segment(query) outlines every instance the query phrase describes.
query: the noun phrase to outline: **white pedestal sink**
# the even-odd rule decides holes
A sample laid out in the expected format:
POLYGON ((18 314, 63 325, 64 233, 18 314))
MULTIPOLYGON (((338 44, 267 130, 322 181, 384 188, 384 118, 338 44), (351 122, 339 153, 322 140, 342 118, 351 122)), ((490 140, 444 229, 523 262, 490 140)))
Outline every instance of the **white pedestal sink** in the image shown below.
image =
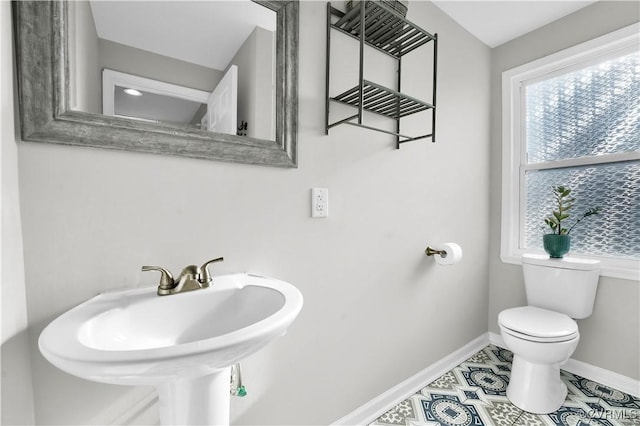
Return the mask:
POLYGON ((211 287, 170 296, 157 296, 155 287, 144 288, 101 294, 73 308, 50 323, 39 337, 39 347, 44 357, 57 367, 68 373, 90 380, 112 384, 156 386, 159 394, 161 423, 165 425, 229 425, 230 366, 262 347, 271 340, 285 333, 302 308, 303 300, 301 293, 293 286, 283 281, 247 274, 236 274, 216 277, 211 287))

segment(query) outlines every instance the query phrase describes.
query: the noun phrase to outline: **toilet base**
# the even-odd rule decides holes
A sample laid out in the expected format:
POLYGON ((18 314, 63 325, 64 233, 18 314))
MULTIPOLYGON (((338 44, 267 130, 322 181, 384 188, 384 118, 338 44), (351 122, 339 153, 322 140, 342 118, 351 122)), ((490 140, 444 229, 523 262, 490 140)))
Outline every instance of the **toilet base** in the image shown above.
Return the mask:
POLYGON ((559 364, 537 364, 526 360, 519 356, 514 354, 512 365, 511 375, 507 389, 507 396, 510 401, 519 408, 525 411, 537 414, 548 414, 557 410, 563 405, 567 395, 567 388, 560 378, 560 369, 559 364))

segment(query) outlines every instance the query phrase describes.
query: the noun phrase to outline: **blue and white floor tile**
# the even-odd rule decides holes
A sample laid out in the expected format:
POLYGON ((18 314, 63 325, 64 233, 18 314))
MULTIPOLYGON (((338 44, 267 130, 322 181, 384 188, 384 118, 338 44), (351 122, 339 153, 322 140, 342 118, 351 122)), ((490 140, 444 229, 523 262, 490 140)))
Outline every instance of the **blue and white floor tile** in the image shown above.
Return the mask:
POLYGON ((506 388, 509 381, 512 356, 510 351, 493 345, 489 345, 382 415, 368 426, 640 426, 640 400, 622 392, 562 370, 561 376, 569 391, 564 405, 556 412, 546 415, 539 415, 526 412, 511 404, 506 395, 506 388))

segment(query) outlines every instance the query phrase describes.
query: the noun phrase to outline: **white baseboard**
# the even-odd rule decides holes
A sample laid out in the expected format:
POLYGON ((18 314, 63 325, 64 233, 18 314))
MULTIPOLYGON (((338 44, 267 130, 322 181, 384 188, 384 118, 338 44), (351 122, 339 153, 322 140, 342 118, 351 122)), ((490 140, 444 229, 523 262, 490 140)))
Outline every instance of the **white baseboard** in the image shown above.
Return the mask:
MULTIPOLYGON (((640 399, 640 381, 636 380, 614 372, 570 358, 562 367, 562 369, 605 385, 631 395, 640 399)), ((489 342, 498 346, 505 347, 504 341, 500 335, 489 331, 489 342)))
POLYGON ((368 402, 345 416, 334 422, 331 426, 364 425, 369 424, 381 415, 389 408, 399 403, 445 373, 461 363, 480 350, 489 344, 489 335, 485 333, 423 370, 368 402))
POLYGON ((631 395, 640 399, 640 381, 636 380, 614 372, 570 358, 562 367, 562 369, 605 385, 631 395))

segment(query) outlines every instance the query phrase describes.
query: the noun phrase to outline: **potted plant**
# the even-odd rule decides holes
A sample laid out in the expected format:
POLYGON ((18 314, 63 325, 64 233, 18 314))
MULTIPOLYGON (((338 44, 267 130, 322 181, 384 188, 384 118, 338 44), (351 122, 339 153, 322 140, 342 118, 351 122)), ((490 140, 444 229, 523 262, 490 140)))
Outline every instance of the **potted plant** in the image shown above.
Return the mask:
POLYGON ((571 240, 570 233, 576 225, 586 218, 600 213, 600 207, 590 208, 577 219, 570 227, 566 228, 565 225, 570 216, 569 212, 574 206, 575 198, 570 197, 571 189, 563 186, 553 187, 553 195, 556 202, 556 210, 553 210, 551 215, 545 218, 544 222, 551 229, 551 233, 543 235, 543 243, 545 251, 549 254, 551 258, 562 258, 570 249, 570 244, 571 240))

